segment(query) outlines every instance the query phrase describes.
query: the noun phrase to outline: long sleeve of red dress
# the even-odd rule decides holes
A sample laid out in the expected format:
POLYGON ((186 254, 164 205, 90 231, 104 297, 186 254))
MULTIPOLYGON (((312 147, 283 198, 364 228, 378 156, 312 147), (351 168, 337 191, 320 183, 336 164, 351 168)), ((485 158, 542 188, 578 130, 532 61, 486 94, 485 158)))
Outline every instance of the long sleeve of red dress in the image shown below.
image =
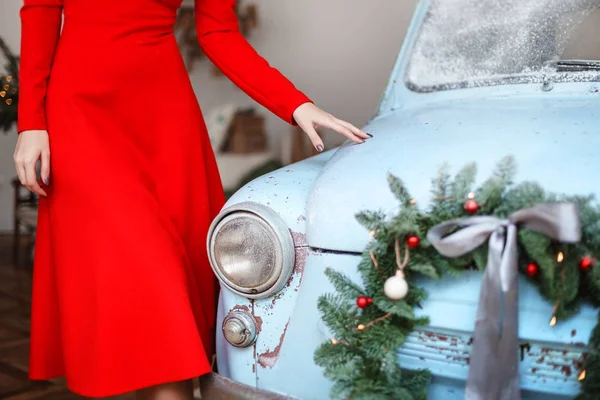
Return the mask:
POLYGON ((195 0, 197 33, 200 45, 207 56, 223 73, 252 98, 289 123, 294 123, 292 115, 295 109, 300 105, 311 101, 304 94, 296 89, 293 84, 256 52, 241 34, 239 30, 237 16, 235 12, 236 0, 195 0))
POLYGON ((21 12, 22 30, 20 70, 19 79, 18 132, 29 130, 46 130, 45 101, 48 81, 56 47, 60 33, 62 14, 62 0, 25 0, 21 12))

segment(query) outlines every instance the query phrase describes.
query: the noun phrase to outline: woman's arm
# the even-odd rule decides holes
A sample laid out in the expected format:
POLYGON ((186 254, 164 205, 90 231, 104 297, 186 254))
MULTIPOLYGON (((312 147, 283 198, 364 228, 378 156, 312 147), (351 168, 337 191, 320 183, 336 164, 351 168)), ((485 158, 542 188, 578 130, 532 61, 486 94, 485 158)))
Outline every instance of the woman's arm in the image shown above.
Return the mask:
POLYGON ((314 128, 319 125, 334 130, 354 141, 361 143, 369 136, 352 125, 336 118, 313 105, 310 99, 294 87, 294 85, 255 51, 240 33, 235 8, 236 0, 195 0, 196 24, 199 43, 207 56, 223 73, 252 98, 289 123, 293 124, 297 123, 309 136, 313 144, 319 151, 323 151, 323 143, 314 128))
POLYGON ((22 32, 19 82, 18 127, 18 132, 29 130, 46 130, 45 103, 47 84, 56 47, 60 33, 62 14, 62 0, 25 0, 21 11, 22 32))
POLYGON ((41 179, 47 185, 49 184, 50 166, 49 142, 46 121, 45 105, 47 86, 55 51, 60 33, 62 16, 62 0, 25 0, 21 12, 22 32, 19 80, 18 126, 19 136, 14 154, 15 166, 20 182, 30 190, 39 195, 46 196, 46 192, 40 187, 35 171, 37 162, 41 160, 41 179))
POLYGON ((252 48, 239 31, 237 16, 235 12, 235 0, 195 0, 196 26, 199 42, 205 54, 223 73, 252 98, 289 123, 294 123, 292 116, 297 106, 312 101, 301 92, 277 70, 273 68, 252 48))

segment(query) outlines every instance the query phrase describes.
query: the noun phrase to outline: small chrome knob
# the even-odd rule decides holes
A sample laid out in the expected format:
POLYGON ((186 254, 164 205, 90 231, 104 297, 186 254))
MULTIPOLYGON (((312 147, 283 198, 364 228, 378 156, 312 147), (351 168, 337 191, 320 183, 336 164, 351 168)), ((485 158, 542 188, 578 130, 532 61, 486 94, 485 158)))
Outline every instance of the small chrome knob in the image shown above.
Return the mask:
POLYGON ((237 310, 229 313, 223 320, 222 329, 225 339, 232 345, 238 347, 247 347, 252 345, 256 339, 256 323, 253 317, 247 312, 237 310))

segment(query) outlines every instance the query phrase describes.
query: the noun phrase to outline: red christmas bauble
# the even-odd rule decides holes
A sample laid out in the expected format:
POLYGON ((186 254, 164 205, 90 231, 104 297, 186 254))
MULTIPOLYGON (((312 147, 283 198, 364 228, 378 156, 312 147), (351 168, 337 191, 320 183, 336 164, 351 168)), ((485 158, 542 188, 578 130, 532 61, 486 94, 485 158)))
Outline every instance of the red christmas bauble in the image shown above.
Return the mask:
POLYGON ((583 257, 580 262, 580 268, 583 270, 588 270, 595 264, 596 260, 590 257, 583 257))
POLYGON ((529 263, 526 268, 526 272, 528 276, 533 277, 535 277, 539 272, 539 267, 537 264, 533 263, 529 263))
POLYGON ((418 246, 420 242, 420 240, 418 236, 414 235, 407 237, 407 244, 410 248, 414 248, 418 246))
POLYGON ((480 206, 478 202, 476 200, 472 199, 468 199, 465 203, 464 205, 464 209, 468 212, 466 213, 473 214, 475 213, 479 210, 480 206))
POLYGON ((368 305, 371 305, 373 303, 373 299, 369 297, 368 299, 367 297, 367 301, 368 305))
POLYGON ((359 296, 356 301, 357 306, 362 309, 363 308, 365 308, 369 303, 369 298, 368 298, 365 296, 359 296))

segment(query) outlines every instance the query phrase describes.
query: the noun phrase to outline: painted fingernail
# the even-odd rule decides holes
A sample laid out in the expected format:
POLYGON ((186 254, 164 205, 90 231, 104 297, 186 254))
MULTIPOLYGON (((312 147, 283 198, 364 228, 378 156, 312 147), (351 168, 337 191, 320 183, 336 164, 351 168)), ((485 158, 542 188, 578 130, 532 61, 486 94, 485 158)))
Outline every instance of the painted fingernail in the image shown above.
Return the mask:
POLYGON ((364 132, 368 135, 368 136, 372 138, 374 136, 369 133, 364 132))
POLYGON ((44 179, 44 183, 47 185, 49 185, 49 177, 45 177, 44 179))
POLYGON ((322 152, 324 148, 323 149, 323 145, 320 145, 320 144, 316 146, 316 148, 318 152, 322 152))

